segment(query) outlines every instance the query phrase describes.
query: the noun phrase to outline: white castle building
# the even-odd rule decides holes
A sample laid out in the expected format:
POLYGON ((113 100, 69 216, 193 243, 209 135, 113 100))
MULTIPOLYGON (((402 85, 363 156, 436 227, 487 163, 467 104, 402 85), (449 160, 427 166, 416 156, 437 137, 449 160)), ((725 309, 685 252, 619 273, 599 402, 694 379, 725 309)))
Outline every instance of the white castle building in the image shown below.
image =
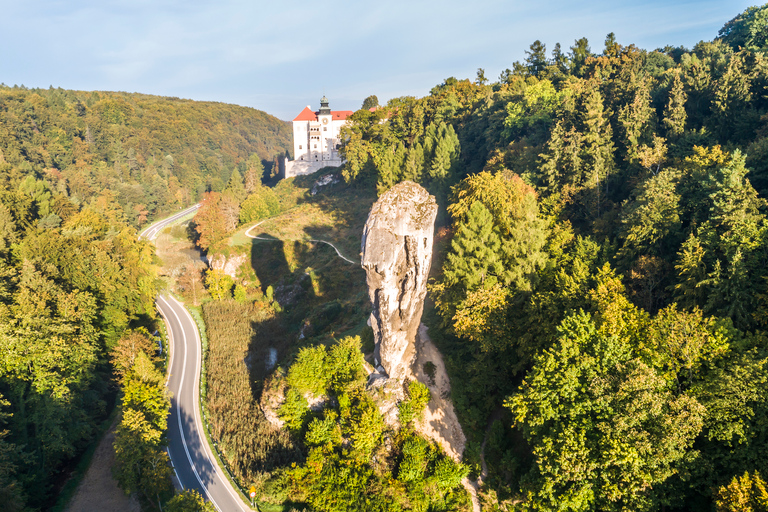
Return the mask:
POLYGON ((284 177, 288 178, 299 175, 310 174, 325 166, 342 166, 342 161, 338 151, 341 143, 340 138, 340 128, 346 124, 348 116, 353 115, 353 111, 331 111, 329 107, 329 100, 324 96, 321 100, 321 105, 319 111, 314 111, 308 106, 293 120, 294 160, 290 162, 286 157, 284 177))

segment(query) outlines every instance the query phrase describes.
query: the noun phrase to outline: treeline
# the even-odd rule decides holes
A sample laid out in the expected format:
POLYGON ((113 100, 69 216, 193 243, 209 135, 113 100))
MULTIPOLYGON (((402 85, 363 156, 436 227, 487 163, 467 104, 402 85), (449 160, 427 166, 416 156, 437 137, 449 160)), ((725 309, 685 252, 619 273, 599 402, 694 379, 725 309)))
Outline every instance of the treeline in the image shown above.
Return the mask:
POLYGON ((53 211, 62 220, 54 225, 44 222, 34 199, 25 194, 7 171, 9 164, 4 164, 5 178, 0 196, 0 375, 0 393, 4 398, 2 410, 4 431, 0 453, 0 487, 6 507, 13 510, 36 509, 49 502, 62 477, 60 473, 92 441, 97 426, 107 416, 115 397, 107 354, 130 325, 154 317, 155 271, 152 265, 153 249, 147 242, 138 241, 135 230, 114 219, 113 211, 98 201, 82 207, 63 197, 54 203, 53 211))
POLYGON ((422 182, 446 208, 438 235, 437 275, 431 289, 436 313, 430 321, 452 374, 454 400, 469 439, 465 461, 489 467, 482 495, 490 510, 747 510, 764 510, 768 412, 766 322, 768 239, 765 198, 768 193, 768 64, 764 25, 768 7, 750 8, 726 24, 715 40, 688 48, 668 47, 652 51, 620 45, 610 33, 600 54, 592 51, 586 39, 579 39, 566 53, 558 43, 549 56, 540 40, 531 45, 526 57, 490 84, 482 69, 474 81, 449 78, 424 98, 398 98, 376 111, 356 111, 346 132, 344 175, 348 182, 381 192, 404 178, 422 182))
POLYGON ((232 105, 126 93, 77 91, 0 86, 0 164, 7 163, 22 177, 31 177, 42 183, 29 185, 34 196, 47 195, 51 201, 62 195, 72 198, 76 203, 85 203, 100 195, 119 205, 125 222, 137 227, 149 219, 199 200, 205 191, 222 191, 234 169, 244 174, 249 157, 266 161, 269 171, 277 171, 276 163, 291 146, 290 125, 258 110, 232 105))
MULTIPOLYGON (((132 330, 142 326, 154 331, 156 282, 152 245, 138 241, 136 228, 154 217, 199 200, 206 191, 223 189, 233 172, 246 172, 250 160, 273 167, 272 159, 288 148, 288 125, 254 109, 134 94, 30 89, 0 86, 0 397, 0 501, 10 510, 34 510, 50 507, 79 457, 87 448, 118 400, 122 402, 118 440, 119 480, 127 491, 136 491, 156 508, 171 498, 163 454, 165 417, 160 410, 167 405, 162 389, 162 364, 152 361, 157 347, 144 347, 146 359, 117 378, 111 355, 132 330)), ((184 496, 178 500, 196 501, 196 497, 184 496)))

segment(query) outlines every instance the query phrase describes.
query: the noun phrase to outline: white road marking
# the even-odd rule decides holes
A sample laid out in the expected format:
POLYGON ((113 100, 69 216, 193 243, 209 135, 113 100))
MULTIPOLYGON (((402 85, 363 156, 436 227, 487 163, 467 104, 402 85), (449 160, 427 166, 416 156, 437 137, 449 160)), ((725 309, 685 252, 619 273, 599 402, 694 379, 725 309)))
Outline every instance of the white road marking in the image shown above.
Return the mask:
MULTIPOLYGON (((180 401, 181 389, 184 379, 186 364, 182 364, 182 372, 179 384, 179 392, 177 396, 177 421, 182 440, 183 446, 192 470, 206 495, 208 496, 209 501, 215 503, 199 475, 190 454, 183 429, 181 420, 180 401)), ((159 299, 166 303, 176 318, 183 332, 183 326, 180 319, 173 308, 161 295, 159 299)), ((185 345, 185 352, 186 350, 186 342, 185 345)))
MULTIPOLYGON (((227 478, 221 471, 219 465, 213 462, 212 455, 206 439, 201 444, 212 467, 222 481, 229 494, 242 509, 242 499, 237 495, 233 493, 233 489, 229 483, 227 478)), ((189 312, 181 303, 171 296, 170 299, 180 306, 193 327, 195 335, 196 346, 201 347, 198 329, 194 328, 195 324, 194 320, 189 312)), ((199 412, 199 407, 194 407, 194 416, 197 427, 203 438, 205 439, 202 421, 199 412)), ((195 378, 195 389, 193 393, 199 401, 199 378, 195 378)), ((196 359, 196 375, 200 376, 201 356, 196 359)))

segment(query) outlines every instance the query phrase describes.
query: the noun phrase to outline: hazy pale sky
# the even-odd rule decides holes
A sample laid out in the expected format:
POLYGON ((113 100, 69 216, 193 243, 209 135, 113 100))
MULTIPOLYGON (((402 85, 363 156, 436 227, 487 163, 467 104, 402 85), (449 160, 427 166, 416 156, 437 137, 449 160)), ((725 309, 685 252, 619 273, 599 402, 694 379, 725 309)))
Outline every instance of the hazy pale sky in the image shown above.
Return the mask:
POLYGON ((318 109, 320 96, 327 95, 334 110, 356 110, 367 95, 376 94, 381 102, 402 95, 423 96, 449 76, 474 79, 480 66, 492 81, 515 61, 524 59, 526 50, 536 38, 545 43, 549 54, 558 41, 565 51, 580 37, 588 37, 593 52, 601 52, 606 33, 614 31, 619 43, 651 50, 666 45, 691 47, 701 40, 712 40, 723 24, 756 2, 740 0, 657 0, 635 1, 599 0, 575 2, 571 0, 401 0, 376 2, 283 0, 272 1, 206 0, 0 0, 0 83, 83 90, 116 90, 231 103, 257 108, 288 121, 308 105, 318 109))

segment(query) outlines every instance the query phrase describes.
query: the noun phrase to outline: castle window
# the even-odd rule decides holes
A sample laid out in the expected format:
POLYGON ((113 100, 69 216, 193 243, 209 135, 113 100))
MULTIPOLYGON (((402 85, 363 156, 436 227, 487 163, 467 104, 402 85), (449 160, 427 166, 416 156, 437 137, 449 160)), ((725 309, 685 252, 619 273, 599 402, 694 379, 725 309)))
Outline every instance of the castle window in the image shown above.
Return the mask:
POLYGON ((298 145, 300 146, 297 148, 301 150, 302 149, 302 145, 298 145))
POLYGON ((327 131, 327 127, 323 127, 323 131, 327 131))
POLYGON ((314 144, 314 149, 318 148, 317 147, 317 144, 314 144))

